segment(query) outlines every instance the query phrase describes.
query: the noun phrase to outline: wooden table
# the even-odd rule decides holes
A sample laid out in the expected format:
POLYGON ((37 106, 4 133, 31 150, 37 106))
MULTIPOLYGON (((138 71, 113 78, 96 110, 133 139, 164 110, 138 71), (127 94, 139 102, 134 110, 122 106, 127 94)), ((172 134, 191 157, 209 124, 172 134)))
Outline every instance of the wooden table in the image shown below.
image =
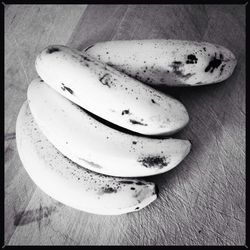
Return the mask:
POLYGON ((245 103, 245 5, 90 5, 6 5, 5 10, 5 245, 245 245, 245 103), (190 122, 184 130, 173 137, 192 140, 192 151, 179 166, 164 174, 147 178, 159 186, 159 198, 147 207, 138 212, 117 216, 100 216, 79 211, 64 205, 50 198, 35 185, 26 172, 18 156, 15 139, 15 123, 20 107, 25 100, 28 85, 37 74, 33 63, 38 52, 50 44, 64 44, 80 50, 98 41, 125 39, 151 39, 153 38, 202 40, 223 45, 231 50, 237 56, 238 64, 232 76, 225 82, 209 86, 202 86, 194 88, 174 88, 161 90, 171 94, 184 103, 190 115, 190 122))

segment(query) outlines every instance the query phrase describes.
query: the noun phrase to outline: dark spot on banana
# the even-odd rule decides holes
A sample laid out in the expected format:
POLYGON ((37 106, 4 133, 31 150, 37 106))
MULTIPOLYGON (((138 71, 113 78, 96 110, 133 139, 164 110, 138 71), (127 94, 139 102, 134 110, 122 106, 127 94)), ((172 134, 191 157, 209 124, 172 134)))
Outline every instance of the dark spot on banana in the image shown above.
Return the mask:
POLYGON ((132 181, 121 181, 118 183, 125 184, 134 184, 134 182, 132 181))
POLYGON ((74 94, 73 90, 67 87, 62 83, 61 82, 62 86, 61 88, 64 92, 66 90, 67 91, 71 94, 73 95, 74 94))
POLYGON ((80 55, 82 59, 86 61, 91 62, 92 60, 86 56, 82 55, 80 55))
POLYGON ((46 53, 51 54, 55 52, 59 52, 61 50, 59 48, 55 47, 49 47, 46 52, 46 53))
POLYGON ((206 51, 206 47, 203 47, 203 50, 206 51))
POLYGON ((117 191, 117 190, 111 187, 105 187, 103 188, 102 189, 103 193, 116 193, 117 191))
POLYGON ((156 102, 155 103, 154 99, 151 99, 151 102, 155 104, 156 102))
POLYGON ((213 73, 214 69, 217 69, 221 64, 223 60, 223 56, 221 53, 218 59, 217 56, 217 55, 215 52, 215 55, 209 63, 207 67, 205 68, 205 72, 208 72, 213 73))
POLYGON ((173 65, 182 65, 184 64, 180 61, 173 61, 173 65))
POLYGON ((133 187, 129 188, 132 190, 135 190, 135 188, 133 187))
POLYGON ((91 161, 86 161, 88 160, 79 157, 79 160, 83 161, 91 166, 95 168, 99 168, 99 169, 103 167, 101 166, 100 165, 96 163, 91 161))
POLYGON ((186 80, 192 76, 196 74, 195 73, 191 73, 193 74, 189 73, 184 75, 183 73, 182 78, 186 80))
POLYGON ((198 60, 196 56, 192 54, 191 54, 187 56, 187 60, 186 63, 189 64, 196 64, 198 60))
POLYGON ((184 64, 182 62, 178 61, 174 61, 173 63, 169 65, 172 69, 172 73, 181 78, 185 79, 185 80, 189 78, 194 75, 196 74, 194 73, 183 74, 182 66, 183 68, 184 64))
POLYGON ((168 65, 172 68, 173 72, 177 75, 181 75, 180 74, 182 75, 182 73, 180 69, 180 66, 181 68, 184 64, 182 62, 178 61, 174 61, 171 65, 168 65))
POLYGON ((113 67, 114 65, 115 64, 109 63, 107 63, 107 65, 113 67))
POLYGON ((137 142, 135 141, 131 142, 134 144, 137 144, 137 142))
POLYGON ((135 210, 138 210, 139 208, 140 207, 136 207, 135 210))
POLYGON ((169 162, 167 162, 167 160, 165 156, 149 156, 141 158, 140 159, 139 157, 138 162, 142 163, 142 165, 148 168, 158 168, 160 169, 167 166, 169 162))
POLYGON ((131 119, 129 120, 132 124, 137 125, 147 126, 147 124, 143 123, 141 123, 141 122, 131 119))
POLYGON ((110 79, 111 76, 109 75, 111 74, 105 73, 99 80, 102 84, 108 86, 110 89, 111 87, 110 83, 112 83, 110 79))
POLYGON ((226 64, 223 64, 220 69, 220 77, 222 73, 224 71, 225 65, 226 64))
POLYGON ((122 115, 127 114, 132 114, 128 111, 130 110, 123 110, 122 113, 122 115))
POLYGON ((144 185, 144 183, 140 181, 136 182, 135 184, 140 186, 143 185, 144 185))

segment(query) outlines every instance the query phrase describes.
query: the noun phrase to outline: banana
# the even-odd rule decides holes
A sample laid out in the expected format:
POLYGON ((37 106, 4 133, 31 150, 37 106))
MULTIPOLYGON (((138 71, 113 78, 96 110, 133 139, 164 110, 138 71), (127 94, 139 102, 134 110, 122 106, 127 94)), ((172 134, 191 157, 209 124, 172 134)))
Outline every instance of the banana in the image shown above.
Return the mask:
POLYGON ((35 64, 38 75, 48 84, 68 99, 94 114, 114 124, 135 132, 146 135, 169 135, 174 133, 185 127, 189 121, 189 117, 186 109, 182 103, 177 100, 154 89, 126 75, 103 63, 77 51, 61 45, 53 45, 44 49, 36 58, 35 64))
POLYGON ((96 172, 112 176, 129 177, 139 177, 159 174, 168 171, 179 164, 190 151, 191 145, 188 140, 172 139, 160 139, 150 138, 128 134, 117 130, 103 124, 95 119, 78 106, 66 98, 61 95, 40 79, 34 79, 28 87, 27 97, 32 115, 43 133, 54 146, 63 154, 78 164, 96 172))
POLYGON ((115 215, 127 213, 139 210, 153 202, 157 197, 157 187, 154 183, 141 180, 106 176, 98 174, 83 168, 74 163, 58 151, 47 139, 42 133, 34 120, 29 108, 27 101, 25 101, 19 112, 16 124, 16 131, 17 147, 20 158, 27 172, 36 185, 43 191, 53 198, 71 207, 90 213, 105 215, 115 215))
POLYGON ((133 40, 100 42, 92 45, 86 48, 85 52, 92 57, 97 59, 141 81, 150 85, 189 86, 196 86, 210 84, 220 82, 230 77, 237 63, 237 61, 233 53, 225 47, 219 45, 203 42, 180 40, 171 40, 157 39, 155 40, 133 40))

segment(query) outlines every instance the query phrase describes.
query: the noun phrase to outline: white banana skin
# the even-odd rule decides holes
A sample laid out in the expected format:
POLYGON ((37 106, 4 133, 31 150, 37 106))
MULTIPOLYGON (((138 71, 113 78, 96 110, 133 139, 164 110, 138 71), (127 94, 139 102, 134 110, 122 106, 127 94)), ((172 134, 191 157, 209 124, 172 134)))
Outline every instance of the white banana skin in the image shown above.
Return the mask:
POLYGON ((77 51, 64 46, 56 45, 52 45, 43 50, 36 58, 36 69, 40 77, 49 85, 67 98, 74 102, 85 109, 110 122, 135 132, 147 135, 169 135, 174 133, 185 127, 190 119, 184 105, 175 99, 160 92, 118 71, 107 65, 77 51))
POLYGON ((191 145, 188 140, 172 139, 155 139, 132 135, 121 132, 103 124, 92 117, 77 105, 61 95, 40 79, 34 79, 29 86, 27 95, 30 109, 33 116, 39 127, 51 143, 61 152, 73 161, 96 172, 108 175, 126 177, 138 177, 154 175, 166 172, 178 165, 186 156, 190 152, 191 145))
POLYGON ((157 189, 154 183, 144 181, 136 179, 128 179, 101 175, 85 169, 79 166, 60 153, 46 138, 39 129, 32 116, 27 102, 25 102, 20 110, 17 120, 16 127, 16 132, 17 146, 20 158, 26 170, 31 178, 38 187, 53 198, 71 207, 90 213, 106 215, 117 215, 140 210, 149 204, 157 198, 157 189))
POLYGON ((150 85, 160 85, 162 84, 172 86, 196 86, 210 84, 220 82, 230 77, 237 63, 237 61, 233 53, 225 47, 219 45, 203 42, 180 40, 168 40, 160 39, 152 40, 132 40, 99 42, 85 49, 86 53, 95 58, 114 67, 115 68, 137 79, 150 85))

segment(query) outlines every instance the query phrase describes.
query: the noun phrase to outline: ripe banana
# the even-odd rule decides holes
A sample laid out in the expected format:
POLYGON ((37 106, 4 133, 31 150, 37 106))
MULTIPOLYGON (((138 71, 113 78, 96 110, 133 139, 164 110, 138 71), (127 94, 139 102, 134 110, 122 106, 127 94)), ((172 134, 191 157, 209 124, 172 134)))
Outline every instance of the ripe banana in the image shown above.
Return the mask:
POLYGON ((168 171, 180 163, 190 151, 191 145, 188 140, 172 139, 156 139, 127 134, 114 129, 98 121, 91 116, 78 106, 60 94, 45 83, 40 79, 34 79, 29 86, 27 95, 30 109, 33 116, 39 127, 51 143, 63 154, 78 164, 96 172, 108 175, 126 177, 137 177, 155 175, 168 171))
POLYGON ((137 79, 150 85, 160 85, 162 84, 172 86, 195 86, 215 83, 220 82, 228 78, 232 73, 237 63, 237 61, 233 53, 226 48, 222 46, 205 42, 201 42, 180 40, 169 40, 159 39, 157 40, 140 40, 114 41, 100 42, 86 48, 85 52, 92 57, 97 59, 137 79))
POLYGON ((64 96, 85 109, 102 118, 122 127, 141 134, 150 135, 167 135, 175 133, 187 125, 189 117, 184 105, 175 99, 156 90, 126 75, 103 63, 77 51, 64 46, 54 45, 46 48, 37 56, 35 64, 39 76, 48 84, 64 96))
POLYGON ((79 166, 60 153, 47 139, 42 133, 31 115, 27 101, 21 107, 17 120, 16 127, 16 132, 17 146, 20 158, 27 172, 38 187, 53 198, 71 207, 91 213, 106 215, 116 215, 139 210, 148 205, 157 198, 157 188, 154 183, 144 181, 136 179, 120 178, 101 175, 85 169, 79 166))

